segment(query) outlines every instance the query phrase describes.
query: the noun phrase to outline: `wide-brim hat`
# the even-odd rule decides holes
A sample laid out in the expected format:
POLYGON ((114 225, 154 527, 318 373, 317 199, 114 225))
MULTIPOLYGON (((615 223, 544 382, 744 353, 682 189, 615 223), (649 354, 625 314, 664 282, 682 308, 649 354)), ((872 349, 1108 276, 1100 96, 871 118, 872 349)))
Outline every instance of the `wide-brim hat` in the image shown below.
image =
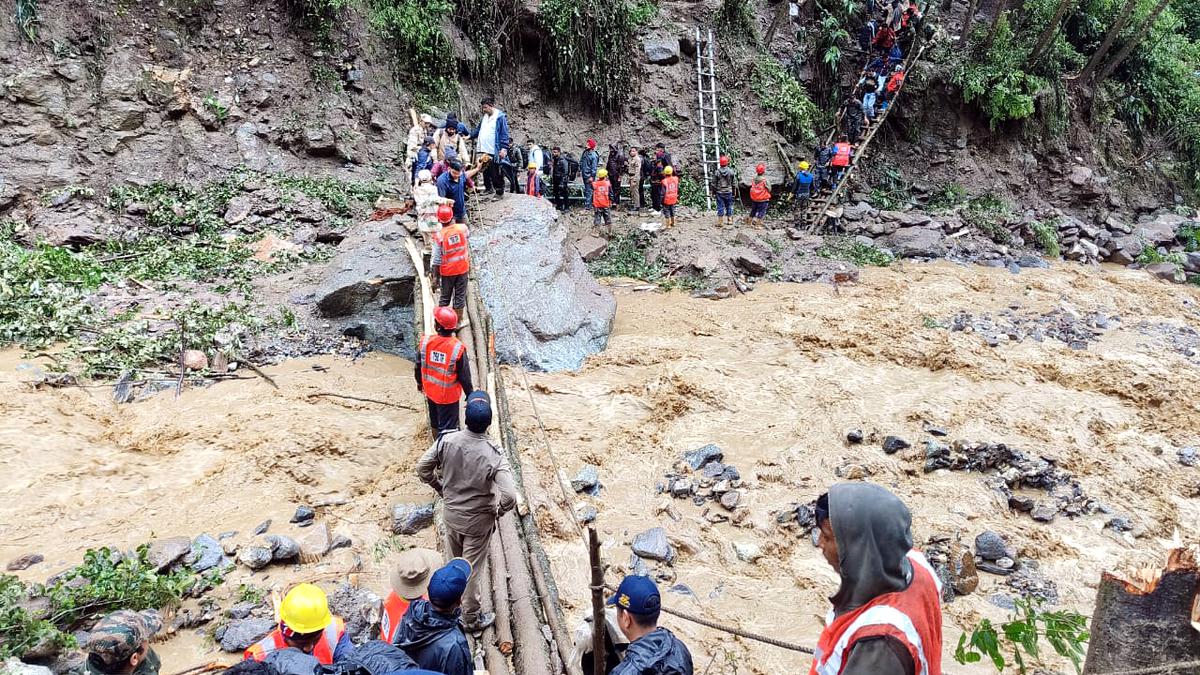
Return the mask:
POLYGON ((410 600, 420 598, 426 594, 430 578, 433 572, 443 566, 444 560, 438 552, 432 550, 420 548, 414 548, 402 552, 393 566, 390 575, 390 582, 393 590, 401 599, 410 600))

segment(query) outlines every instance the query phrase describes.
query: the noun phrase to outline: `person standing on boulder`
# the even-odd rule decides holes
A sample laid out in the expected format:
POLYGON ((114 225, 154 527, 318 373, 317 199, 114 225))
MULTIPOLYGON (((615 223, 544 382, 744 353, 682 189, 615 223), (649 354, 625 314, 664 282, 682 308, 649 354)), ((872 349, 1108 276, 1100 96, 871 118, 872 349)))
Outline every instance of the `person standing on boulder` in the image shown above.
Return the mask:
POLYGON ((597 144, 594 139, 589 138, 586 143, 586 148, 580 158, 579 169, 583 182, 584 202, 588 209, 593 209, 592 202, 593 184, 596 179, 600 164, 599 156, 596 150, 597 144))
POLYGON ((719 158, 719 166, 713 178, 712 188, 716 198, 717 206, 717 227, 733 226, 733 210, 736 176, 730 165, 730 158, 722 154, 719 158))
POLYGON ((479 579, 486 574, 487 557, 490 540, 498 519, 517 505, 517 494, 508 463, 497 444, 486 434, 493 418, 491 403, 486 392, 478 391, 468 396, 465 414, 467 429, 442 435, 422 456, 417 465, 417 476, 443 496, 443 514, 452 555, 464 557, 475 571, 466 587, 462 603, 463 627, 470 632, 481 631, 494 623, 496 617, 492 612, 481 614, 481 595, 479 579))
POLYGON ((466 346, 454 334, 459 323, 458 314, 450 307, 441 306, 435 309, 433 314, 436 327, 436 335, 425 335, 419 345, 414 372, 418 390, 425 394, 431 428, 437 436, 459 429, 459 403, 464 393, 474 392, 466 346))
POLYGON ((826 561, 842 578, 837 592, 830 598, 832 606, 827 623, 820 636, 811 675, 917 675, 923 673, 941 673, 942 634, 941 583, 930 564, 921 553, 912 548, 911 515, 905 504, 888 490, 874 483, 838 483, 816 501, 816 518, 819 531, 818 545, 826 561))
POLYGON ((470 138, 476 140, 476 149, 479 154, 477 160, 480 166, 484 167, 484 186, 485 190, 494 192, 496 198, 502 197, 504 190, 504 178, 497 157, 501 149, 509 145, 509 128, 506 114, 495 106, 494 97, 487 96, 482 99, 481 106, 482 118, 479 125, 471 132, 470 138))
POLYGON ((654 581, 646 575, 628 575, 622 581, 615 595, 608 600, 607 605, 616 607, 617 621, 620 630, 630 641, 623 658, 610 673, 614 675, 693 675, 693 664, 691 655, 686 645, 667 629, 657 625, 661 610, 661 596, 654 581))
POLYGON ((85 667, 87 675, 158 675, 160 668, 160 659, 150 644, 151 639, 162 627, 162 620, 157 611, 142 611, 120 610, 106 616, 90 631, 83 650, 87 656, 85 667))

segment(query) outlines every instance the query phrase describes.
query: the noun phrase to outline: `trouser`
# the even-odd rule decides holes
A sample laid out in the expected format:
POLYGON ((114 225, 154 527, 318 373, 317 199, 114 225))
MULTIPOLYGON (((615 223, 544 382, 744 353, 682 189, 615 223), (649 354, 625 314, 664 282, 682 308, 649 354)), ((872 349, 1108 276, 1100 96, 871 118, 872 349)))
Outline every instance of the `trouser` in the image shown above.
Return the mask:
POLYGON ((651 181, 651 194, 652 206, 654 211, 661 211, 662 207, 662 201, 663 191, 661 182, 657 182, 651 181))
POLYGON ((553 201, 556 207, 557 208, 562 211, 566 211, 568 207, 567 187, 566 184, 562 184, 556 183, 553 187, 553 201))
POLYGON ((488 574, 487 564, 490 540, 495 528, 494 523, 492 529, 484 534, 466 534, 447 528, 451 556, 465 558, 471 566, 472 571, 462 598, 462 619, 465 624, 475 623, 479 618, 481 602, 480 580, 488 574))
POLYGON ((583 184, 583 201, 586 207, 590 209, 594 207, 592 205, 593 189, 593 184, 594 178, 584 177, 583 184))
POLYGON ((603 224, 611 228, 612 221, 610 213, 610 209, 606 207, 607 208, 594 208, 593 219, 593 225, 598 227, 599 225, 603 224))
POLYGON ((441 277, 441 286, 439 306, 452 306, 457 311, 462 309, 465 305, 469 273, 465 273, 457 275, 445 276, 441 277))
POLYGON ((717 209, 717 213, 718 217, 727 216, 733 217, 733 193, 725 194, 719 193, 716 195, 717 209))
POLYGON ((504 191, 504 182, 499 163, 495 161, 489 161, 484 169, 484 187, 486 191, 493 191, 498 195, 502 195, 504 191))
POLYGON ((620 177, 612 178, 612 192, 611 190, 613 205, 618 207, 620 203, 621 188, 620 177))
POLYGON ((751 219, 755 219, 760 220, 764 218, 766 214, 769 205, 769 201, 757 201, 752 203, 750 215, 751 219))
POLYGON ((631 201, 633 209, 640 210, 644 202, 642 194, 642 187, 643 181, 639 178, 630 180, 631 201))
POLYGON ((436 436, 449 431, 459 430, 459 401, 447 404, 438 404, 426 398, 430 426, 436 436))
POLYGON ((510 188, 510 192, 516 194, 522 191, 518 182, 517 170, 515 165, 504 166, 504 174, 508 181, 510 188))

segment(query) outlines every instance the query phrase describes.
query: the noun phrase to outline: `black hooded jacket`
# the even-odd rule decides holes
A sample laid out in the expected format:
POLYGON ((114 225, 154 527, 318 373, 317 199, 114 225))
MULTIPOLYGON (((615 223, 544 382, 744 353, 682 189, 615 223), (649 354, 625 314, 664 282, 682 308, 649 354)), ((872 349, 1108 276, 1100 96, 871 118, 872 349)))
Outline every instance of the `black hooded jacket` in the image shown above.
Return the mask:
POLYGON ((611 675, 693 675, 692 659, 687 647, 665 628, 660 627, 629 644, 624 658, 611 673, 611 675))
POLYGON ((450 675, 474 675, 474 666, 466 637, 459 625, 460 611, 456 610, 452 616, 436 612, 428 600, 421 599, 413 602, 405 614, 395 636, 395 643, 422 668, 450 675))

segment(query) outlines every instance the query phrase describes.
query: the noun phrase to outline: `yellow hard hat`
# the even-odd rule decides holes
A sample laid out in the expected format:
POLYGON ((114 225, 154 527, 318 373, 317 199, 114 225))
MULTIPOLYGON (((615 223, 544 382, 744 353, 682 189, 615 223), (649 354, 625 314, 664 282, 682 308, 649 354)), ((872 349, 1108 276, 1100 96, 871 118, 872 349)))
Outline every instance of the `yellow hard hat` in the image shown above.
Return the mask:
POLYGON ((537 169, 537 167, 536 163, 529 163, 526 169, 533 170, 537 169))
POLYGON ((802 161, 798 163, 801 170, 805 170, 809 169, 810 165, 807 161, 802 161))
POLYGON ((663 172, 664 175, 669 175, 673 174, 673 167, 668 165, 668 166, 664 167, 663 172))
POLYGON ((324 630, 333 618, 328 606, 326 593, 317 586, 307 583, 302 583, 291 589, 285 596, 280 606, 280 621, 297 634, 310 634, 324 630))
POLYGON ((602 179, 607 177, 609 172, 605 169, 600 169, 597 173, 597 178, 602 179))

